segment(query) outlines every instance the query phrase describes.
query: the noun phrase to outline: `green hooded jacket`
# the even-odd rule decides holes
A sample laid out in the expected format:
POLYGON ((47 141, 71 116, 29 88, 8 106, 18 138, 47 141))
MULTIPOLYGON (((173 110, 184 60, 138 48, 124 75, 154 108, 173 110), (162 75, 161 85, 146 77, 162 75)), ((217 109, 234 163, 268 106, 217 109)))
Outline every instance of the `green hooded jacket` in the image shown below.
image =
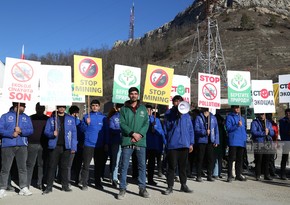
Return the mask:
POLYGON ((120 111, 120 124, 122 136, 122 140, 121 144, 122 148, 124 146, 134 145, 142 147, 146 147, 146 135, 149 125, 149 119, 146 107, 138 101, 135 113, 132 107, 130 105, 130 101, 126 101, 120 111), (133 132, 134 133, 138 133, 142 135, 143 137, 137 142, 131 142, 133 132))

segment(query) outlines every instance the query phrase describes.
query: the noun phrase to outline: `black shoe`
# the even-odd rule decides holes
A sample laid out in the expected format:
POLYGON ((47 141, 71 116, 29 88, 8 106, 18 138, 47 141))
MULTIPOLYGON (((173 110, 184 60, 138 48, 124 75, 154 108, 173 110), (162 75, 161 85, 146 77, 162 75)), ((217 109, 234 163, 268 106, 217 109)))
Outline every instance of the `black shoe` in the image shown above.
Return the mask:
POLYGON ((231 183, 233 180, 233 178, 232 177, 228 177, 227 180, 227 182, 231 183))
POLYGON ((187 178, 194 178, 194 175, 193 174, 189 174, 188 176, 187 174, 187 178))
POLYGON ((158 183, 153 180, 149 180, 148 183, 149 185, 156 186, 157 184, 158 183))
POLYGON ((214 182, 216 180, 211 177, 207 177, 207 181, 214 182))
POLYGON ((15 189, 12 185, 8 185, 8 186, 6 190, 6 191, 10 192, 14 192, 15 190, 15 189))
POLYGON ((256 176, 256 181, 261 181, 261 176, 256 176))
POLYGON ((180 191, 183 192, 188 193, 192 193, 193 191, 194 190, 190 190, 187 185, 181 185, 181 187, 180 191))
POLYGON ((82 191, 88 191, 88 186, 83 186, 81 187, 82 191))
POLYGON ((100 190, 104 190, 104 187, 100 184, 96 184, 95 187, 96 189, 100 190))
POLYGON ((196 180, 198 182, 202 182, 203 181, 201 177, 197 177, 196 180))
POLYGON ((47 188, 43 191, 42 195, 43 193, 43 195, 48 194, 52 192, 52 187, 45 187, 47 188))
POLYGON ((224 177, 221 175, 217 176, 221 179, 224 177))
POLYGON ((118 196, 117 194, 117 199, 120 200, 124 199, 125 198, 126 190, 124 189, 120 189, 118 196))
POLYGON ((162 193, 165 195, 169 195, 173 193, 173 187, 169 187, 162 193))
POLYGON ((281 175, 280 179, 284 180, 288 180, 287 179, 286 175, 281 175))
POLYGON ((150 194, 147 192, 146 188, 143 188, 139 189, 139 195, 145 198, 150 198, 150 194))
POLYGON ((40 190, 42 190, 43 186, 42 188, 42 185, 37 185, 36 188, 40 190))
POLYGON ((67 186, 63 186, 61 190, 67 192, 71 192, 73 190, 67 186))
POLYGON ((116 188, 118 187, 118 181, 116 180, 112 180, 112 186, 116 188))
POLYGON ((273 180, 273 179, 269 174, 268 176, 264 176, 264 180, 273 180))
POLYGON ((247 179, 245 176, 241 175, 240 176, 236 176, 236 178, 234 179, 241 181, 246 181, 247 179))

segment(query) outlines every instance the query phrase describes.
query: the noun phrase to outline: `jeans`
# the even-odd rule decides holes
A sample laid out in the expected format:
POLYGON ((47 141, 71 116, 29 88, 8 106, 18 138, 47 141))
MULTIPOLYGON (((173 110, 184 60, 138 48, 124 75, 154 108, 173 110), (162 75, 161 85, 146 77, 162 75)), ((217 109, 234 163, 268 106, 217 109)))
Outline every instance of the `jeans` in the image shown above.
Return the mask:
POLYGON ((198 146, 197 165, 197 177, 201 177, 203 165, 205 155, 207 155, 207 164, 206 162, 207 168, 207 176, 208 178, 212 177, 212 173, 214 164, 214 153, 213 144, 211 143, 206 144, 204 143, 200 143, 196 146, 198 146))
POLYGON ((171 149, 167 151, 168 168, 167 177, 167 183, 168 187, 173 187, 174 183, 174 179, 176 175, 179 175, 180 180, 180 184, 185 185, 186 185, 187 179, 187 175, 186 170, 187 172, 188 153, 188 148, 181 148, 177 149, 171 149), (178 173, 178 174, 176 173, 177 171, 178 173))
POLYGON ((235 166, 236 176, 239 177, 242 175, 243 167, 243 154, 245 149, 244 147, 230 146, 229 149, 229 153, 228 170, 228 177, 232 177, 232 171, 233 161, 235 161, 235 166))
POLYGON ((221 175, 222 169, 222 153, 215 153, 215 162, 213 172, 213 176, 214 176, 216 177, 221 175))
POLYGON ((97 148, 85 146, 83 152, 83 166, 81 172, 81 178, 82 184, 85 188, 88 184, 89 178, 89 172, 90 164, 93 157, 94 159, 94 171, 95 185, 101 185, 101 178, 104 165, 104 157, 105 153, 103 148, 97 148))
POLYGON ((134 150, 135 150, 137 158, 138 164, 138 185, 140 189, 142 189, 146 188, 146 148, 144 147, 136 147, 132 148, 122 147, 122 152, 121 157, 122 157, 120 169, 120 189, 122 189, 126 190, 127 183, 126 183, 128 168, 129 166, 130 158, 134 150))
POLYGON ((75 153, 71 154, 70 157, 68 167, 68 178, 70 184, 71 178, 71 172, 74 159, 75 155, 75 153))
POLYGON ((118 179, 119 164, 121 155, 121 146, 118 144, 112 144, 111 147, 111 168, 112 176, 112 180, 117 181, 118 179))
POLYGON ((27 147, 25 146, 16 146, 14 147, 7 147, 1 148, 2 164, 2 166, 0 176, 0 189, 7 189, 8 183, 8 179, 10 171, 13 161, 14 157, 15 157, 18 169, 19 181, 19 186, 21 189, 25 187, 27 187, 27 170, 26 166, 27 154, 27 147))
POLYGON ((55 149, 50 149, 49 152, 49 160, 47 176, 47 186, 48 188, 52 188, 55 177, 55 173, 58 165, 60 161, 61 180, 61 183, 63 187, 68 187, 69 183, 68 173, 68 169, 71 152, 71 150, 66 149, 62 146, 58 146, 58 144, 55 149))
POLYGON ((147 153, 148 165, 148 171, 147 169, 148 175, 148 181, 153 181, 154 172, 155 168, 155 163, 157 159, 158 155, 158 150, 147 149, 147 153))
POLYGON ((34 167, 37 161, 38 174, 37 181, 37 185, 42 185, 43 173, 43 154, 43 149, 41 145, 39 144, 29 144, 27 150, 28 150, 28 154, 26 163, 27 169, 27 186, 29 187, 31 184, 32 177, 33 175, 34 167))

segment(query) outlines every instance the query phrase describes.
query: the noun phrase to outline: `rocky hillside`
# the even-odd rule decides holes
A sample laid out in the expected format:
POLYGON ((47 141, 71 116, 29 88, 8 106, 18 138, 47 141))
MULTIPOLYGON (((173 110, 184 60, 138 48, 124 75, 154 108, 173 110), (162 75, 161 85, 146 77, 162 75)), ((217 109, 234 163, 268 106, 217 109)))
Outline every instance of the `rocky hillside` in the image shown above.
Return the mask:
MULTIPOLYGON (((227 8, 224 0, 212 0, 213 3, 209 6, 211 19, 217 19, 226 66, 228 70, 249 70, 256 79, 272 79, 276 82, 278 74, 287 73, 290 66, 290 0, 234 0, 232 8, 227 8), (241 27, 241 20, 243 16, 247 18, 247 26, 241 27)), ((122 46, 135 46, 156 38, 163 39, 169 38, 170 34, 173 30, 180 33, 185 33, 174 39, 170 39, 171 54, 164 58, 160 58, 153 63, 168 66, 175 68, 175 73, 186 75, 188 70, 194 65, 195 54, 193 51, 193 42, 196 35, 196 28, 197 24, 201 25, 206 23, 206 3, 202 0, 198 0, 185 10, 177 15, 174 20, 166 24, 161 27, 147 33, 141 38, 129 41, 119 41, 115 43, 115 48, 122 46)), ((200 35, 206 35, 206 29, 200 31, 200 35)))
MULTIPOLYGON (((290 74, 290 0, 234 0, 231 8, 226 7, 225 0, 212 0, 210 5, 207 5, 204 0, 198 0, 184 11, 180 13, 170 22, 155 30, 148 32, 141 38, 129 41, 118 41, 115 45, 116 50, 121 47, 136 47, 141 46, 145 47, 146 44, 153 45, 159 41, 166 41, 166 49, 154 48, 154 58, 148 59, 148 63, 170 67, 174 68, 174 74, 187 75, 192 69, 196 61, 196 52, 193 44, 197 34, 197 25, 199 25, 199 35, 203 37, 207 35, 207 16, 217 20, 224 58, 227 70, 246 70, 251 72, 252 79, 271 79, 277 83, 279 74, 290 74)), ((194 74, 192 80, 193 85, 192 88, 193 92, 192 97, 193 102, 197 100, 197 86, 194 74)), ((226 90, 225 86, 221 97, 226 97, 226 90)), ((283 108, 277 108, 280 113, 283 108)), ((143 69, 143 77, 146 69, 143 69)), ((147 67, 144 63, 143 68, 147 67)))

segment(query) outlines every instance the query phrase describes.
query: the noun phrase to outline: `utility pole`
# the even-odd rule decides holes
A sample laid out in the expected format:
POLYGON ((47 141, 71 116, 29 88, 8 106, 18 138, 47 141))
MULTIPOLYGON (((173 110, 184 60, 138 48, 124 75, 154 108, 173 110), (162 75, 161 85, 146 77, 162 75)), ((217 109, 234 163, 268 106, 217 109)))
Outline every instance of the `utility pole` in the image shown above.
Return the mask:
POLYGON ((227 70, 223 52, 219 31, 217 19, 214 18, 213 13, 214 8, 216 1, 214 0, 205 0, 204 3, 206 15, 206 20, 200 22, 197 26, 196 34, 195 35, 192 49, 191 54, 191 62, 195 62, 188 68, 187 74, 193 82, 193 83, 197 83, 198 81, 197 77, 199 72, 207 73, 211 74, 220 75, 221 79, 221 83, 225 85, 227 84, 227 70))
POLYGON ((134 9, 134 1, 131 9, 130 12, 130 18, 129 33, 129 40, 132 39, 133 41, 134 37, 134 22, 135 18, 134 9))

